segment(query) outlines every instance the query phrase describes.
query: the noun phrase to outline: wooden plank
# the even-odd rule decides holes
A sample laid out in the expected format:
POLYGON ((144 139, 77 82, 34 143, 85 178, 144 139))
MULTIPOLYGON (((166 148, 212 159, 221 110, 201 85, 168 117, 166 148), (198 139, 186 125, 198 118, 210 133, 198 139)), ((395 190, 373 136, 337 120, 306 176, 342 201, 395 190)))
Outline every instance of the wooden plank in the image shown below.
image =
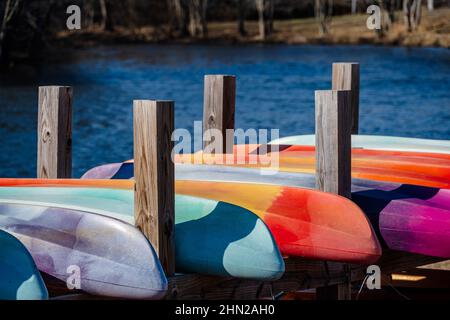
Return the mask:
POLYGON ((351 134, 358 134, 359 128, 359 102, 360 80, 360 67, 359 63, 333 63, 332 68, 332 90, 352 90, 351 105, 352 125, 351 134))
POLYGON ((44 86, 39 88, 38 119, 38 134, 37 141, 38 145, 37 156, 37 178, 70 178, 72 171, 72 88, 63 86, 44 86))
POLYGON ((316 124, 316 185, 317 189, 350 198, 351 194, 351 132, 350 109, 351 91, 346 91, 325 90, 315 92, 316 124))
POLYGON ((204 82, 204 100, 203 123, 203 130, 205 138, 204 145, 204 149, 211 143, 212 135, 210 130, 215 129, 220 131, 222 135, 222 149, 223 153, 232 153, 233 144, 234 142, 232 138, 226 134, 226 129, 235 129, 235 103, 236 81, 235 76, 229 75, 205 75, 204 82))
MULTIPOLYGON (((180 274, 169 278, 169 292, 166 299, 253 299, 270 298, 281 293, 286 293, 313 288, 329 286, 344 283, 348 286, 348 273, 345 269, 344 264, 335 262, 328 262, 328 267, 325 272, 324 262, 316 260, 309 260, 298 258, 290 258, 285 260, 286 266, 286 271, 281 279, 273 282, 208 276, 204 276, 196 274, 180 274)), ((354 268, 359 268, 359 266, 351 266, 354 268)))
POLYGON ((133 112, 134 140, 134 151, 135 201, 135 224, 151 242, 157 253, 167 276, 174 274, 175 268, 174 229, 174 164, 171 158, 171 153, 173 146, 171 135, 174 129, 174 103, 170 101, 135 100, 133 112))

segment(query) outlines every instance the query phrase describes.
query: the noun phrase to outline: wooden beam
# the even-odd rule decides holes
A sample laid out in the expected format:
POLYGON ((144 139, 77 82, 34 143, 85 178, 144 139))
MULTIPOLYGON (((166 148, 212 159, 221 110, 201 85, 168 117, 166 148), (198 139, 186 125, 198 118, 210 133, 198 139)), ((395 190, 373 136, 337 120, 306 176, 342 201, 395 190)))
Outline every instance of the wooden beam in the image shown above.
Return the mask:
POLYGON ((359 63, 333 63, 332 68, 332 90, 352 90, 351 105, 352 123, 352 127, 351 134, 358 134, 359 128, 359 102, 360 80, 360 67, 359 63))
POLYGON ((171 152, 173 148, 171 137, 174 127, 174 103, 170 101, 135 100, 133 111, 134 141, 134 166, 135 188, 135 224, 151 242, 158 255, 167 276, 173 275, 175 270, 174 225, 174 164, 171 158, 171 152))
POLYGON ((350 198, 351 194, 351 121, 350 117, 351 91, 324 90, 324 91, 315 91, 316 125, 316 185, 317 189, 350 198))
POLYGON ((72 171, 72 88, 63 86, 44 86, 39 88, 38 117, 38 134, 37 141, 38 145, 37 156, 37 178, 70 178, 72 171))
POLYGON ((226 135, 226 129, 235 129, 235 103, 236 81, 235 76, 229 75, 205 75, 204 82, 204 100, 203 123, 203 131, 205 136, 204 149, 211 143, 211 129, 216 129, 220 131, 222 135, 222 149, 223 153, 232 153, 233 142, 233 137, 226 135))

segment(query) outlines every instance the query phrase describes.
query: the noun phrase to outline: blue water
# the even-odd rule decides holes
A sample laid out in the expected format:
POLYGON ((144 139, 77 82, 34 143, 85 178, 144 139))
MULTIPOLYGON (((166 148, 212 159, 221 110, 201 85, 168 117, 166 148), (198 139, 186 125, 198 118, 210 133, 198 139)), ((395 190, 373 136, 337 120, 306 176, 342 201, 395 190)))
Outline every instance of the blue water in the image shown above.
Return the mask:
POLYGON ((236 127, 246 128, 280 128, 280 136, 312 133, 314 129, 314 90, 330 88, 331 62, 346 61, 360 62, 361 69, 360 133, 442 139, 450 139, 450 51, 446 49, 377 47, 367 46, 294 46, 281 45, 260 46, 205 46, 145 45, 104 47, 80 51, 67 62, 44 65, 20 82, 3 79, 0 83, 0 177, 34 177, 36 168, 37 85, 70 85, 74 87, 73 158, 74 178, 89 168, 102 163, 121 161, 132 157, 132 99, 170 99, 176 101, 176 127, 192 128, 194 120, 202 120, 203 75, 221 73, 237 75, 236 127))

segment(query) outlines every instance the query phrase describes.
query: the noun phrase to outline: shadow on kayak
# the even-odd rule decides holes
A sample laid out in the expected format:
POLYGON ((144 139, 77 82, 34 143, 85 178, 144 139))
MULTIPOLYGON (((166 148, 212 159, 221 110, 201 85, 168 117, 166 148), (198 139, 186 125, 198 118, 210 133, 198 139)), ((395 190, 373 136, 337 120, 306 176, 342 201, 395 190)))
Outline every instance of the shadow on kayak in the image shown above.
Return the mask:
POLYGON ((431 187, 404 184, 393 190, 387 191, 375 189, 353 192, 351 198, 366 214, 374 227, 377 234, 383 245, 387 246, 384 239, 380 231, 380 217, 383 211, 392 201, 409 199, 428 200, 436 196, 440 189, 431 187))

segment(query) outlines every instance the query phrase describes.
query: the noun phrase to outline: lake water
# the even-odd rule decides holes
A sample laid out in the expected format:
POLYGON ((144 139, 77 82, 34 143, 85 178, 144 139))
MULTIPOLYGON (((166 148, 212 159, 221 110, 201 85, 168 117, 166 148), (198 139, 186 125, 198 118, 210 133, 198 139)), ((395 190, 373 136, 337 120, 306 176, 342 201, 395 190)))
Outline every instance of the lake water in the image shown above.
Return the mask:
POLYGON ((36 162, 37 85, 70 85, 74 87, 73 144, 73 173, 76 178, 92 166, 108 162, 118 162, 132 157, 132 99, 170 99, 176 102, 176 127, 192 129, 193 121, 202 119, 203 89, 203 74, 236 74, 237 78, 236 126, 242 128, 280 128, 280 136, 312 133, 314 129, 314 90, 331 88, 331 62, 353 61, 361 63, 360 133, 442 139, 450 139, 450 51, 446 49, 357 46, 293 46, 281 45, 259 46, 211 46, 145 45, 104 47, 80 51, 69 62, 43 65, 23 81, 12 81, 4 76, 0 83, 0 177, 35 177, 36 162))

